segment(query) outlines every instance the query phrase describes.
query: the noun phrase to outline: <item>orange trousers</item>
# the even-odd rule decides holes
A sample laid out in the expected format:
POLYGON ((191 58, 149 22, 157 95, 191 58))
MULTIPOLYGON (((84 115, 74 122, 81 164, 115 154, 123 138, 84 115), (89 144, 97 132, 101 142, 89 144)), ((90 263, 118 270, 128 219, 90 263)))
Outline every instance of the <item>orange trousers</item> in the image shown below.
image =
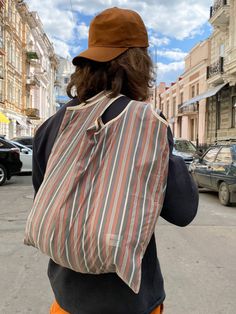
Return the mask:
MULTIPOLYGON (((69 313, 65 311, 60 307, 56 301, 52 304, 52 305, 50 309, 50 314, 69 314, 69 313)), ((162 305, 158 307, 154 310, 153 310, 151 314, 164 314, 163 311, 163 305, 162 305)))

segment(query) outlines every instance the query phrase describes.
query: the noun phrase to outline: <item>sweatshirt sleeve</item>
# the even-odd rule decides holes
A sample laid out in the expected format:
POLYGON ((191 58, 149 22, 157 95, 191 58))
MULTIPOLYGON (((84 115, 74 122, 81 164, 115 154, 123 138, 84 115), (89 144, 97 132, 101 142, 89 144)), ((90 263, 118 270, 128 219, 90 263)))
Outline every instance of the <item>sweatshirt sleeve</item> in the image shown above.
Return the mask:
MULTIPOLYGON (((189 224, 195 217, 197 212, 199 199, 198 190, 191 176, 188 171, 187 167, 183 159, 180 157, 172 154, 173 148, 174 143, 172 133, 170 127, 168 127, 168 139, 170 148, 169 167, 168 175, 166 192, 163 207, 161 212, 161 216, 166 220, 171 223, 178 226, 185 226, 189 224)), ((160 116, 165 119, 164 115, 160 112, 160 116)))

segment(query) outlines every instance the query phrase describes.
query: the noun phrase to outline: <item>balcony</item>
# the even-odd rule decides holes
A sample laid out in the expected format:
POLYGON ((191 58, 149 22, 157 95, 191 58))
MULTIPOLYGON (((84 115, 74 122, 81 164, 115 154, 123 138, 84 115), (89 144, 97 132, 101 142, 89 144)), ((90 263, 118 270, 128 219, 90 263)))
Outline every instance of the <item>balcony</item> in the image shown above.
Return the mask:
POLYGON ((0 0, 0 9, 4 6, 5 2, 5 0, 0 0))
POLYGON ((229 3, 228 5, 228 0, 215 0, 214 3, 214 5, 210 7, 210 18, 209 22, 214 26, 218 27, 221 29, 225 29, 225 27, 229 24, 230 8, 229 3))
POLYGON ((36 75, 31 75, 27 77, 26 83, 27 87, 38 87, 40 86, 40 82, 38 78, 37 79, 36 75))
POLYGON ((207 68, 207 79, 209 84, 213 83, 216 84, 220 84, 224 82, 222 75, 224 72, 224 58, 222 57, 220 57, 217 61, 213 63, 209 66, 207 68))
POLYGON ((183 115, 192 114, 197 112, 198 110, 198 104, 196 103, 191 104, 183 107, 182 108, 183 104, 178 105, 178 114, 183 115))
POLYGON ((29 118, 35 120, 39 120, 40 118, 39 113, 39 109, 35 108, 28 108, 24 110, 24 114, 29 118))
POLYGON ((28 51, 26 52, 27 60, 27 61, 36 60, 40 59, 39 58, 39 57, 36 51, 28 51))
POLYGON ((41 65, 40 59, 40 55, 37 51, 31 50, 33 51, 27 51, 26 54, 26 59, 29 64, 36 68, 39 68, 41 65))

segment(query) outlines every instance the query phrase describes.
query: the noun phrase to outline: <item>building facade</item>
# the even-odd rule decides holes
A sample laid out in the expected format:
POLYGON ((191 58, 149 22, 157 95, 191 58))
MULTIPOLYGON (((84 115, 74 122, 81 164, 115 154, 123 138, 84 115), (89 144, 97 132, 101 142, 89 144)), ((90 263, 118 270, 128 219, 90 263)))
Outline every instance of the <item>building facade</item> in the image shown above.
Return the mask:
POLYGON ((71 74, 75 71, 75 68, 70 60, 67 59, 59 56, 57 56, 58 60, 58 66, 56 76, 56 81, 55 85, 56 91, 56 98, 57 108, 60 109, 63 105, 69 101, 69 96, 68 98, 66 90, 70 79, 71 74))
POLYGON ((210 143, 231 138, 236 138, 236 0, 219 0, 214 2, 210 10, 210 22, 213 28, 213 32, 210 38, 211 42, 211 47, 210 64, 207 73, 207 80, 209 87, 221 87, 217 93, 207 99, 207 119, 206 123, 207 127, 207 142, 210 143))
POLYGON ((0 86, 0 112, 6 116, 9 120, 8 124, 0 122, 0 134, 4 135, 8 138, 21 135, 32 135, 36 127, 55 112, 56 108, 54 88, 55 77, 57 62, 53 47, 51 43, 43 30, 41 22, 36 12, 30 12, 28 7, 23 1, 9 0, 5 0, 2 7, 1 14, 1 21, 0 36, 3 42, 0 57, 0 68, 3 74, 0 86))
POLYGON ((23 71, 24 45, 24 36, 22 20, 17 9, 17 2, 12 0, 5 0, 2 9, 2 32, 4 53, 1 57, 1 65, 3 70, 2 74, 2 93, 0 107, 1 112, 9 119, 9 124, 0 124, 0 133, 8 137, 12 137, 16 134, 24 134, 27 127, 26 118, 23 113, 22 109, 24 104, 23 103, 24 75, 23 71))
POLYGON ((174 136, 188 139, 199 145, 203 145, 206 140, 205 124, 206 106, 206 99, 194 102, 188 105, 185 105, 187 102, 207 90, 206 73, 207 67, 209 63, 210 47, 210 40, 205 40, 195 46, 185 58, 185 71, 177 81, 168 86, 163 82, 158 85, 155 92, 156 98, 156 107, 164 113, 170 124, 174 136))

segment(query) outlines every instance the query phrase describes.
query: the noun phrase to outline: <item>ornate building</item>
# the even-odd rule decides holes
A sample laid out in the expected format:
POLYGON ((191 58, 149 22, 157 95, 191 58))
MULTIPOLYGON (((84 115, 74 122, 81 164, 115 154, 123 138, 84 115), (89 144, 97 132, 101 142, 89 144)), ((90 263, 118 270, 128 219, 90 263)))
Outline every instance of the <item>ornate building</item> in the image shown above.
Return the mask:
POLYGON ((2 17, 1 16, 0 38, 3 38, 3 49, 2 54, 0 49, 0 73, 2 69, 2 83, 0 83, 0 112, 9 119, 9 123, 0 123, 0 134, 3 134, 10 138, 16 135, 32 135, 36 126, 52 115, 56 110, 56 106, 54 92, 54 86, 57 61, 53 47, 43 29, 41 21, 36 12, 30 12, 28 6, 22 1, 10 0, 6 0, 1 11, 2 17))
POLYGON ((183 74, 179 77, 177 81, 168 86, 162 81, 156 89, 156 107, 160 109, 164 113, 168 120, 172 129, 172 131, 175 137, 180 137, 191 140, 196 144, 205 144, 205 125, 206 103, 206 98, 199 100, 194 99, 207 90, 206 74, 206 70, 209 62, 210 46, 209 40, 205 40, 194 47, 185 58, 185 69, 183 74))
POLYGON ((206 123, 207 127, 207 138, 208 144, 218 140, 223 140, 231 138, 236 138, 236 17, 236 0, 215 0, 210 10, 210 22, 213 28, 213 32, 210 38, 211 40, 211 49, 210 64, 207 71, 207 80, 209 87, 218 89, 217 93, 208 98, 207 107, 207 119, 206 123))
POLYGON ((71 74, 75 71, 75 68, 70 60, 64 58, 59 56, 57 56, 58 60, 58 66, 56 76, 56 81, 55 86, 56 92, 55 90, 56 95, 56 99, 57 107, 58 109, 70 100, 67 95, 66 90, 68 84, 70 79, 71 74))

